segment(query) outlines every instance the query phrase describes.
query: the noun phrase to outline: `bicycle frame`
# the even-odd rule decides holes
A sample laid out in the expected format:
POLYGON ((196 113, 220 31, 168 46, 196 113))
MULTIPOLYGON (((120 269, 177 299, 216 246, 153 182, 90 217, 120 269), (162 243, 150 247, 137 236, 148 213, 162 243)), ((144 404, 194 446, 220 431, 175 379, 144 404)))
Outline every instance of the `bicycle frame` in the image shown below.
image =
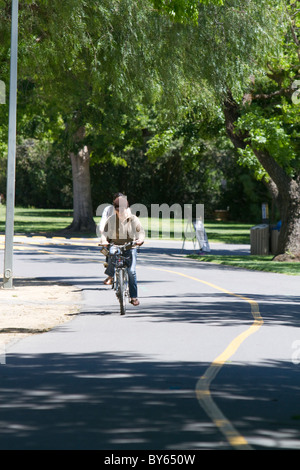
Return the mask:
POLYGON ((114 277, 112 287, 115 291, 115 292, 120 304, 120 314, 125 316, 126 310, 126 301, 129 297, 129 290, 128 269, 130 260, 126 255, 125 257, 125 252, 134 247, 136 245, 132 242, 123 245, 119 245, 109 244, 107 251, 101 250, 103 254, 110 257, 114 266, 114 277), (111 247, 116 248, 111 254, 111 247))

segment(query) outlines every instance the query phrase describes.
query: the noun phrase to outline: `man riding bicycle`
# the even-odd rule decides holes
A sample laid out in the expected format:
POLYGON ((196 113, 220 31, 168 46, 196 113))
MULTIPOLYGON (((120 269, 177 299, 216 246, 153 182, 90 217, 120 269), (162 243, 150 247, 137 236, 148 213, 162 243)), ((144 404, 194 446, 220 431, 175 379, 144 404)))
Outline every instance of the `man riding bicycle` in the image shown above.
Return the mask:
MULTIPOLYGON (((126 196, 118 196, 113 202, 115 213, 108 218, 101 239, 101 245, 107 245, 111 243, 115 245, 123 245, 129 242, 134 242, 136 246, 141 246, 144 242, 145 236, 145 232, 138 218, 131 213, 126 196)), ((128 251, 126 255, 129 259, 128 275, 129 281, 129 287, 130 303, 135 306, 139 305, 137 290, 136 265, 137 255, 136 248, 133 248, 128 251)), ((103 282, 107 285, 113 284, 114 268, 111 258, 110 256, 108 259, 108 265, 105 274, 109 277, 103 282)), ((114 248, 112 245, 110 249, 112 253, 114 248)))

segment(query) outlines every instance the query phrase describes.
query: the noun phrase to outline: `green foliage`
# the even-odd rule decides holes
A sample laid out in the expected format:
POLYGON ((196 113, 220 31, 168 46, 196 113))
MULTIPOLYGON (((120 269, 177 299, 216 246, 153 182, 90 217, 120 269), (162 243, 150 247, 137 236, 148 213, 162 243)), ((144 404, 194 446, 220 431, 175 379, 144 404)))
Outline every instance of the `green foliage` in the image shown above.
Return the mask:
POLYGON ((209 89, 214 95, 222 97, 229 87, 240 96, 251 72, 259 68, 272 49, 276 49, 283 22, 279 0, 250 0, 246 2, 239 0, 214 1, 199 2, 190 0, 158 1, 155 6, 170 12, 175 11, 179 18, 193 16, 193 12, 197 12, 198 24, 180 24, 171 22, 168 17, 158 16, 148 1, 140 2, 109 0, 98 1, 68 0, 62 3, 57 0, 45 0, 37 4, 28 2, 28 6, 22 10, 22 21, 26 27, 20 31, 20 46, 22 57, 20 72, 27 73, 40 87, 39 92, 56 105, 62 114, 74 115, 75 110, 83 123, 93 125, 102 120, 102 113, 108 111, 107 100, 113 108, 127 107, 127 113, 133 101, 148 100, 165 100, 169 108, 176 109, 183 96, 191 95, 197 87, 209 89))
MULTIPOLYGON (((241 98, 249 85, 251 75, 266 69, 267 58, 284 63, 285 70, 289 75, 289 56, 283 56, 279 43, 287 25, 282 1, 278 0, 204 0, 200 2, 193 0, 152 1, 134 2, 130 0, 42 0, 38 2, 20 0, 18 130, 19 136, 40 141, 41 164, 38 163, 38 153, 24 154, 18 164, 19 181, 25 186, 29 161, 34 170, 31 176, 40 186, 43 201, 49 204, 54 199, 46 194, 47 176, 51 159, 49 145, 56 145, 56 155, 67 154, 85 144, 90 147, 95 199, 100 193, 99 187, 107 187, 106 194, 123 186, 126 192, 151 202, 151 198, 190 200, 218 204, 223 196, 222 180, 227 179, 234 188, 235 182, 228 175, 234 172, 232 149, 224 138, 224 125, 221 109, 222 101, 229 87, 236 98, 241 98), (135 178, 141 169, 141 178, 135 178)), ((280 102, 281 109, 271 118, 259 109, 244 114, 239 124, 241 129, 250 129, 257 149, 267 145, 276 151, 279 159, 283 159, 285 152, 289 152, 288 165, 290 172, 295 171, 297 129, 291 130, 295 119, 292 109, 280 102)), ((0 1, 0 29, 4 36, 0 46, 0 74, 8 76, 10 2, 0 1)), ((5 115, 0 123, 0 132, 6 142, 5 115)), ((264 75, 260 82, 263 89, 269 79, 264 75)), ((55 166, 58 173, 64 171, 66 160, 61 160, 62 171, 55 166)))
POLYGON ((221 5, 224 3, 223 0, 168 0, 170 1, 162 0, 152 0, 153 5, 158 11, 162 11, 168 15, 173 19, 179 22, 186 22, 191 21, 197 23, 199 12, 198 7, 199 3, 206 4, 210 4, 221 5))
POLYGON ((71 169, 68 161, 65 156, 54 150, 53 146, 48 141, 39 141, 30 139, 20 141, 17 149, 16 168, 16 205, 24 207, 28 207, 33 206, 43 208, 53 208, 57 207, 64 208, 68 208, 72 206, 72 190, 71 169))
POLYGON ((236 131, 246 132, 248 136, 246 140, 250 144, 244 149, 240 149, 240 163, 251 168, 258 179, 269 179, 267 172, 260 164, 254 155, 253 150, 267 152, 272 156, 288 176, 296 179, 300 170, 300 123, 299 106, 295 97, 298 92, 293 92, 298 84, 300 60, 299 39, 300 13, 293 2, 287 1, 287 16, 289 23, 289 28, 282 37, 279 54, 270 56, 266 64, 265 70, 258 74, 250 89, 252 102, 243 107, 241 116, 236 124, 236 131))
POLYGON ((300 123, 299 114, 295 115, 295 108, 291 103, 284 102, 273 107, 273 113, 271 114, 269 109, 253 105, 250 111, 244 114, 238 121, 237 126, 237 130, 248 131, 249 135, 248 139, 251 143, 251 147, 247 146, 245 150, 240 150, 241 157, 240 162, 254 169, 256 177, 260 179, 267 176, 266 172, 259 163, 253 153, 252 149, 261 150, 267 150, 273 157, 285 170, 291 177, 295 176, 299 170, 299 163, 296 143, 300 136, 300 123))
POLYGON ((96 206, 101 201, 109 202, 112 193, 120 190, 128 195, 129 201, 142 203, 149 207, 153 203, 180 203, 205 204, 206 214, 213 216, 214 209, 226 208, 230 205, 230 212, 234 220, 260 221, 261 202, 267 199, 265 187, 261 186, 249 175, 249 171, 241 168, 236 168, 235 154, 229 140, 224 136, 222 115, 209 119, 204 109, 195 102, 192 111, 187 106, 180 116, 169 128, 164 121, 164 113, 139 107, 135 119, 126 120, 124 115, 122 121, 123 125, 119 140, 113 139, 110 146, 116 157, 125 158, 127 163, 126 167, 114 167, 108 160, 98 165, 99 158, 92 161, 91 172, 93 200, 96 206))
POLYGON ((182 70, 185 76, 197 83, 203 85, 214 93, 216 99, 222 100, 229 88, 235 97, 242 97, 246 87, 249 83, 250 76, 265 66, 266 60, 271 54, 276 55, 278 51, 278 42, 281 38, 282 30, 287 27, 281 1, 259 0, 250 0, 246 2, 239 0, 226 0, 223 6, 210 5, 199 5, 199 11, 198 26, 190 25, 181 25, 176 28, 179 38, 174 44, 177 54, 170 57, 175 62, 178 56, 177 70, 182 70))

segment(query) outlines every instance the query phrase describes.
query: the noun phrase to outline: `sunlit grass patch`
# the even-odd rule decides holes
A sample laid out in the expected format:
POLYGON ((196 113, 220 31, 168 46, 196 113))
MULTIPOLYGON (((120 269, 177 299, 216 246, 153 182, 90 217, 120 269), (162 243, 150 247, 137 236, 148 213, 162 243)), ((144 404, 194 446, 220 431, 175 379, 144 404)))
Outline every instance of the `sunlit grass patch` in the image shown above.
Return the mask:
POLYGON ((211 254, 203 256, 199 255, 188 255, 189 258, 196 259, 202 262, 207 262, 236 267, 245 269, 277 273, 291 275, 300 275, 300 262, 284 262, 272 261, 273 257, 272 255, 268 256, 244 255, 245 256, 231 255, 209 255, 211 254))

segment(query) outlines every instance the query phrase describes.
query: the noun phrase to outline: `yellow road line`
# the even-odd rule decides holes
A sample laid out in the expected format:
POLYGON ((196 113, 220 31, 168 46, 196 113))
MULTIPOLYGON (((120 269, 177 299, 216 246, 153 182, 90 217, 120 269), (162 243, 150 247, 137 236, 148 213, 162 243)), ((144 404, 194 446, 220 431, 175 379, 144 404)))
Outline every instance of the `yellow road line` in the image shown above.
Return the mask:
MULTIPOLYGON (((42 254, 49 254, 54 257, 61 257, 67 259, 65 260, 76 259, 83 260, 86 262, 94 262, 102 264, 105 262, 100 259, 92 257, 94 258, 92 258, 84 255, 85 254, 74 255, 66 253, 62 254, 56 253, 53 251, 38 249, 30 247, 19 246, 15 246, 13 251, 31 251, 35 253, 42 254)), ((0 243, 0 252, 2 249, 2 247, 0 243)))
MULTIPOLYGON (((59 245, 80 246, 93 247, 97 247, 99 241, 97 238, 93 239, 68 238, 62 237, 56 237, 34 236, 30 237, 14 235, 14 247, 19 244, 26 245, 32 245, 36 246, 43 245, 55 245, 55 246, 59 245)), ((0 244, 4 249, 5 243, 5 235, 0 235, 0 244)))
POLYGON ((195 389, 196 395, 199 403, 207 414, 226 438, 232 447, 239 450, 249 450, 251 447, 243 436, 242 437, 213 401, 210 391, 210 385, 222 367, 234 354, 245 340, 262 326, 263 320, 260 314, 259 307, 257 303, 251 299, 231 292, 214 284, 180 272, 158 268, 150 268, 152 269, 166 272, 178 275, 207 285, 227 294, 241 299, 249 303, 251 307, 251 311, 254 321, 252 325, 245 331, 236 337, 218 357, 213 361, 204 374, 197 382, 195 389))

